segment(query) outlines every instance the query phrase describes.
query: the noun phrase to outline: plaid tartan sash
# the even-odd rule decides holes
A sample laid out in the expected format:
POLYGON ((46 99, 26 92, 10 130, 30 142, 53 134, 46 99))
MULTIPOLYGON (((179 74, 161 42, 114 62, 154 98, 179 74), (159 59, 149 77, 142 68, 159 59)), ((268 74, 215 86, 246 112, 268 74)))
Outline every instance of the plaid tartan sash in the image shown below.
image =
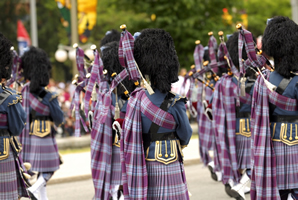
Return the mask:
POLYGON ((123 126, 123 130, 121 140, 120 150, 121 156, 122 176, 124 196, 125 200, 135 199, 142 200, 147 200, 148 179, 147 174, 146 163, 144 153, 142 137, 142 132, 141 113, 145 114, 151 121, 162 127, 170 129, 174 129, 176 126, 173 116, 154 105, 148 98, 144 90, 139 88, 132 92, 129 100, 127 106, 127 110, 123 126))
MULTIPOLYGON (((253 141, 252 144, 252 152, 251 156, 252 160, 252 173, 251 196, 252 199, 261 200, 280 200, 279 192, 277 187, 276 160, 273 146, 271 136, 269 116, 269 102, 285 110, 292 111, 298 111, 298 103, 296 99, 292 99, 281 95, 275 92, 276 91, 271 92, 266 86, 263 78, 259 76, 255 83, 253 94, 252 102, 251 119, 251 132, 253 141)), ((266 70, 265 78, 269 80, 270 73, 266 70)))
POLYGON ((94 86, 96 82, 99 82, 102 78, 103 80, 103 64, 101 59, 97 50, 95 50, 94 53, 94 62, 91 71, 91 76, 86 87, 86 90, 84 100, 84 111, 86 116, 88 116, 89 100, 90 100, 93 89, 94 86))
POLYGON ((137 68, 135 62, 133 55, 134 43, 134 39, 132 35, 126 30, 121 33, 121 37, 119 43, 119 47, 118 51, 119 59, 121 65, 128 70, 130 79, 134 81, 136 81, 141 78, 141 77, 137 68))
POLYGON ((213 115, 214 117, 213 124, 216 141, 220 141, 217 145, 217 149, 220 149, 219 158, 221 168, 223 172, 223 180, 222 178, 224 184, 228 183, 228 180, 231 179, 236 182, 238 182, 240 178, 240 175, 238 171, 238 164, 236 152, 236 134, 235 136, 236 122, 235 97, 237 97, 237 92, 232 81, 232 77, 225 75, 217 82, 215 87, 212 105, 213 115))
POLYGON ((195 65, 196 71, 199 70, 203 69, 202 68, 202 65, 204 53, 204 48, 201 44, 197 44, 199 45, 196 45, 193 56, 194 56, 195 65))
POLYGON ((85 63, 84 62, 84 53, 83 49, 82 49, 79 47, 77 47, 76 50, 76 57, 77 67, 79 74, 79 78, 78 82, 79 82, 83 81, 86 75, 86 73, 84 67, 85 63))
POLYGON ((225 56, 229 59, 230 67, 231 65, 231 70, 234 74, 237 73, 238 73, 238 71, 234 64, 235 63, 233 63, 226 46, 226 43, 222 42, 221 41, 220 47, 219 45, 218 52, 217 52, 219 63, 218 61, 218 66, 221 67, 227 68, 229 67, 227 61, 224 57, 225 56))
POLYGON ((210 66, 213 70, 216 74, 218 70, 217 60, 216 59, 216 54, 215 54, 217 46, 217 42, 214 36, 212 35, 209 40, 208 44, 209 52, 209 56, 211 63, 210 61, 210 66))

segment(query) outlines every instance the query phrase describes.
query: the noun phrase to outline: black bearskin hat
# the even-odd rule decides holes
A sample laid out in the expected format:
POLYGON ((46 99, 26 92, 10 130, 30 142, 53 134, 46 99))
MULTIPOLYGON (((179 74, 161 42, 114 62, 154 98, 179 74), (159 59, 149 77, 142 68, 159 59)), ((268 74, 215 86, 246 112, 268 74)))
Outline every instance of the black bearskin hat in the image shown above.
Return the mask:
POLYGON ((275 70, 280 74, 286 78, 288 78, 291 76, 290 71, 298 71, 298 62, 297 64, 298 56, 298 25, 287 17, 279 16, 271 19, 266 28, 263 35, 262 42, 262 50, 269 56, 273 56, 275 65, 275 70))
POLYGON ((37 93, 40 89, 40 87, 44 87, 48 85, 50 77, 51 64, 47 55, 45 51, 39 48, 34 47, 30 47, 30 49, 26 52, 24 54, 21 58, 22 62, 21 63, 24 73, 24 76, 26 80, 30 80, 30 92, 33 93, 37 93))
POLYGON ((12 46, 11 42, 1 33, 0 34, 0 80, 5 79, 9 79, 11 76, 11 72, 13 60, 13 55, 11 50, 10 50, 12 46))
POLYGON ((171 91, 171 83, 178 81, 178 77, 179 63, 174 44, 172 37, 169 33, 161 29, 144 29, 134 43, 134 57, 143 75, 148 75, 150 79, 152 87, 158 89, 163 93, 171 91))
POLYGON ((119 41, 121 36, 121 33, 116 30, 112 29, 112 30, 107 32, 105 36, 101 41, 100 46, 101 47, 110 42, 117 41, 119 41))
MULTIPOLYGON (((122 67, 119 60, 118 53, 119 42, 114 41, 106 44, 105 47, 102 52, 102 59, 104 67, 108 72, 108 77, 112 77, 111 76, 115 71, 118 75, 124 68, 125 67, 122 67)), ((122 83, 126 88, 129 92, 132 92, 135 88, 134 82, 129 80, 129 76, 122 81, 122 83)), ((124 94, 124 89, 122 86, 118 85, 117 90, 118 95, 122 97, 121 98, 126 100, 127 98, 124 94)), ((111 79, 109 79, 109 83, 111 84, 111 79)))

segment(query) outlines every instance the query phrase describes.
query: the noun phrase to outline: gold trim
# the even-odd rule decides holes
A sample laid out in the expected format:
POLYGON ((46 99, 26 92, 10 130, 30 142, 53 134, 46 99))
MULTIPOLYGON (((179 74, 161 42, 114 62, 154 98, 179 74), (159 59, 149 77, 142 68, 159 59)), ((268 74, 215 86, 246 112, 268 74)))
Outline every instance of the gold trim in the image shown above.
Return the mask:
POLYGON ((49 120, 34 120, 34 122, 31 122, 31 128, 34 128, 30 131, 30 135, 34 135, 40 137, 44 137, 50 134, 51 132, 51 121, 49 120))
POLYGON ((251 119, 239 119, 239 132, 236 132, 236 135, 241 135, 247 137, 251 137, 250 125, 249 120, 251 119))
POLYGON ((9 149, 10 147, 9 142, 9 138, 3 138, 4 149, 3 150, 3 155, 0 156, 0 160, 4 160, 8 158, 9 154, 9 149))
MULTIPOLYGON (((284 136, 282 137, 281 138, 281 142, 290 146, 296 145, 298 144, 298 140, 290 141, 292 137, 292 124, 289 125, 291 125, 290 132, 291 136, 290 134, 289 140, 287 140, 287 128, 288 124, 282 123, 281 129, 280 132, 280 136, 284 136)), ((297 134, 297 124, 295 124, 296 131, 295 129, 296 136, 297 134)))
POLYGON ((276 123, 274 123, 273 128, 273 132, 272 141, 280 142, 282 140, 278 139, 274 139, 276 126, 276 123))
POLYGON ((58 94, 55 94, 54 96, 53 94, 49 100, 50 102, 54 99, 58 97, 58 94))

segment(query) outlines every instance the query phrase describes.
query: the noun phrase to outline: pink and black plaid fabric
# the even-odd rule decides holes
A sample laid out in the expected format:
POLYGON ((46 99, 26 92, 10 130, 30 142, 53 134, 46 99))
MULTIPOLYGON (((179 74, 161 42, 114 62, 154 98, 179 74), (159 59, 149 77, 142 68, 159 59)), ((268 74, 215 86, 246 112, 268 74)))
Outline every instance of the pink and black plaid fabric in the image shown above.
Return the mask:
POLYGON ((88 129, 84 121, 81 116, 79 111, 80 107, 80 93, 86 85, 86 83, 87 82, 83 81, 78 85, 77 85, 76 89, 75 89, 72 101, 70 108, 70 110, 74 110, 72 109, 75 108, 75 131, 74 135, 77 137, 80 137, 81 135, 81 129, 80 122, 82 123, 84 128, 87 133, 88 131, 88 129))
POLYGON ((175 129, 176 125, 175 121, 172 115, 162 110, 153 104, 148 98, 144 90, 140 88, 132 92, 129 100, 128 101, 127 108, 121 140, 120 150, 121 154, 122 171, 122 175, 123 189, 125 200, 135 199, 142 200, 147 199, 148 185, 148 179, 145 159, 143 146, 142 133, 141 112, 153 122, 162 127, 170 129, 175 129))
POLYGON ((7 81, 6 85, 9 86, 17 80, 18 72, 18 68, 20 60, 20 59, 16 51, 14 49, 13 51, 13 58, 12 73, 12 77, 7 81))
POLYGON ((84 59, 84 53, 83 48, 82 50, 79 46, 77 49, 76 47, 76 57, 77 67, 79 74, 79 78, 78 82, 79 82, 83 81, 86 75, 86 73, 84 67, 85 66, 84 59))
MULTIPOLYGON (((204 113, 204 108, 205 107, 201 106, 200 116, 198 112, 198 127, 199 139, 200 157, 204 164, 204 165, 208 166, 206 165, 213 160, 211 158, 209 155, 209 150, 211 150, 213 146, 214 132, 212 125, 212 120, 211 122, 204 113)), ((211 97, 213 92, 210 88, 203 86, 205 91, 205 98, 206 100, 210 100, 211 97)))
POLYGON ((217 73, 218 69, 217 61, 216 56, 217 42, 214 36, 212 34, 212 37, 211 35, 208 43, 209 53, 210 62, 211 61, 209 65, 210 65, 211 69, 212 68, 215 73, 217 73))
POLYGON ((252 35, 248 30, 242 29, 239 32, 238 46, 239 62, 240 75, 243 76, 241 75, 245 74, 245 67, 251 66, 255 68, 257 68, 264 65, 266 61, 265 57, 261 56, 257 56, 256 53, 254 46, 253 36, 252 35), (242 60, 242 53, 243 43, 245 46, 246 51, 248 58, 248 60, 244 66, 244 64, 242 60))
POLYGON ((30 93, 29 95, 30 101, 30 106, 32 109, 45 116, 49 116, 50 114, 50 112, 49 107, 44 104, 43 104, 36 98, 35 97, 35 96, 30 93))
MULTIPOLYGON (((98 122, 98 108, 99 110, 102 103, 99 99, 97 102, 96 109, 94 113, 94 124, 92 128, 91 135, 91 165, 92 177, 95 190, 95 199, 98 200, 105 199, 109 199, 110 195, 110 189, 112 189, 111 176, 112 171, 111 167, 112 163, 112 126, 111 128, 112 122, 112 117, 111 109, 107 115, 106 120, 103 124, 98 122)), ((102 90, 102 92, 107 92, 107 90, 102 90)))
POLYGON ((167 199, 176 200, 188 200, 189 198, 188 190, 187 188, 185 172, 183 164, 177 160, 171 164, 165 165, 162 163, 154 161, 147 162, 146 164, 148 175, 148 191, 147 200, 167 199))
MULTIPOLYGON (((278 94, 278 93, 270 91, 265 84, 264 80, 260 75, 255 83, 253 94, 252 102, 251 119, 252 147, 251 158, 252 156, 252 173, 251 196, 252 199, 261 200, 279 200, 280 198, 278 189, 277 184, 277 170, 276 155, 273 146, 271 138, 269 115, 269 102, 283 109, 290 111, 298 111, 298 104, 296 99, 291 99, 287 97, 278 94)), ((263 76, 269 80, 269 72, 263 76)))
POLYGON ((138 70, 133 56, 134 44, 134 39, 132 35, 126 30, 125 30, 121 33, 121 37, 119 43, 119 47, 118 51, 119 59, 121 65, 128 70, 130 79, 134 81, 136 81, 141 78, 141 77, 138 70))
POLYGON ((219 46, 217 54, 219 62, 218 61, 218 66, 221 67, 227 68, 229 67, 227 61, 224 57, 225 55, 229 60, 229 62, 231 67, 231 71, 234 73, 238 73, 238 71, 234 64, 233 63, 226 46, 226 43, 222 42, 221 42, 220 46, 219 46))
POLYGON ((86 87, 86 90, 84 100, 84 111, 86 116, 88 116, 89 104, 89 100, 90 100, 94 85, 95 85, 95 83, 100 81, 101 80, 100 77, 101 76, 103 75, 103 66, 102 61, 103 60, 99 59, 99 54, 97 50, 94 50, 94 62, 91 71, 91 76, 89 79, 88 83, 86 87))
POLYGON ((199 45, 196 45, 193 56, 194 56, 194 59, 196 71, 199 70, 203 69, 202 68, 202 65, 204 53, 204 48, 201 44, 197 44, 199 45))
MULTIPOLYGON (((226 184, 230 178, 231 179, 236 182, 238 182, 240 177, 238 170, 238 165, 236 151, 236 137, 235 133, 236 123, 236 119, 235 100, 238 96, 237 91, 234 86, 235 85, 232 81, 232 77, 225 75, 216 83, 213 99, 212 106, 213 119, 213 124, 216 140, 220 143, 217 143, 217 148, 221 149, 219 157, 221 167, 223 174, 223 183, 226 184)), ((237 100, 238 107, 240 105, 239 100, 237 100)))

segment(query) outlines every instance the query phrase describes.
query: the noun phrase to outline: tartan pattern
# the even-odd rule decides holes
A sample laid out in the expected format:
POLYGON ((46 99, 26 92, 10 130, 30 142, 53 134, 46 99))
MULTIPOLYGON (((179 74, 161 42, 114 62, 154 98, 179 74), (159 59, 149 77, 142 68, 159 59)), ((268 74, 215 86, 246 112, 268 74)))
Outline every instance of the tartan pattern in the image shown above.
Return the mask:
POLYGON ((82 49, 79 47, 77 47, 76 50, 76 59, 77 67, 79 74, 79 78, 78 82, 84 81, 83 80, 85 77, 86 73, 84 67, 85 63, 84 62, 84 53, 83 49, 82 49))
MULTIPOLYGON (((91 169, 93 182, 95 190, 95 199, 98 200, 105 199, 109 199, 109 193, 111 185, 111 173, 112 151, 112 116, 111 112, 108 112, 105 123, 99 123, 97 119, 98 117, 98 113, 97 110, 94 114, 94 120, 95 122, 92 128, 91 133, 91 169)), ((99 100, 97 101, 96 110, 100 108, 100 104, 103 103, 99 100)))
POLYGON ((125 69, 124 69, 114 78, 108 91, 101 94, 102 97, 101 98, 102 101, 101 108, 99 111, 98 117, 97 119, 99 123, 104 123, 106 119, 108 113, 112 102, 111 95, 112 91, 116 88, 119 83, 121 82, 129 75, 127 70, 125 69))
POLYGON ((95 83, 100 81, 101 80, 100 76, 102 76, 103 70, 103 64, 101 59, 97 50, 94 50, 94 62, 92 66, 91 72, 91 76, 86 87, 86 90, 84 100, 84 111, 86 116, 88 116, 89 105, 89 101, 91 97, 91 96, 95 83))
POLYGON ((9 86, 17 80, 18 70, 19 63, 20 59, 16 51, 14 49, 13 52, 13 58, 12 73, 12 77, 7 81, 6 85, 9 86))
POLYGON ((266 60, 264 56, 259 56, 259 58, 258 59, 255 51, 253 37, 251 33, 248 30, 242 29, 239 31, 238 46, 239 62, 239 66, 241 77, 244 73, 245 75, 245 68, 242 59, 242 53, 243 43, 245 46, 246 51, 248 58, 248 62, 247 62, 245 66, 251 66, 255 68, 257 68, 265 65, 266 60), (246 65, 248 64, 249 62, 249 65, 246 65))
POLYGON ((135 81, 141 78, 140 74, 138 70, 133 56, 134 44, 134 39, 132 35, 126 30, 125 30, 121 33, 121 37, 119 43, 119 47, 118 51, 119 59, 121 65, 128 70, 130 79, 134 81, 135 81))
POLYGON ((124 123, 122 135, 120 142, 121 163, 122 167, 122 177, 123 189, 125 200, 130 199, 147 199, 148 184, 148 180, 145 157, 144 155, 142 135, 141 113, 145 114, 149 119, 160 126, 170 129, 174 129, 176 125, 173 116, 157 107, 149 100, 142 88, 139 88, 132 92, 129 101, 128 99, 127 110, 124 123))
POLYGON ((17 177, 15 165, 14 156, 12 151, 10 147, 9 157, 7 159, 3 160, 0 161, 0 199, 7 200, 14 199, 18 199, 18 194, 17 177))
POLYGON ((252 173, 251 180, 252 178, 251 189, 251 198, 258 200, 272 200, 280 199, 279 192, 277 187, 276 174, 276 159, 274 150, 272 144, 270 130, 269 113, 268 90, 263 79, 260 75, 256 80, 253 93, 251 115, 251 124, 252 150, 251 154, 252 160, 252 173))
POLYGON ((161 200, 165 199, 180 200, 188 200, 189 198, 187 186, 186 182, 185 171, 182 163, 178 161, 167 165, 155 161, 153 162, 146 162, 146 166, 148 174, 148 193, 147 200, 161 200))
POLYGON ((30 81, 23 86, 23 87, 21 91, 22 95, 22 106, 27 115, 26 118, 26 124, 19 137, 21 145, 22 143, 23 145, 23 147, 21 153, 23 160, 27 160, 27 154, 23 153, 26 152, 30 152, 30 146, 24 145, 25 144, 29 144, 30 142, 29 130, 30 122, 30 101, 29 96, 30 92, 30 81))
POLYGON ((58 155, 58 150, 55 138, 51 134, 47 136, 42 138, 32 135, 30 136, 30 140, 26 141, 26 143, 22 143, 22 145, 28 147, 28 148, 22 150, 21 155, 26 155, 26 157, 21 156, 26 162, 30 162, 32 166, 31 170, 33 171, 44 172, 53 172, 59 169, 60 164, 59 153, 58 155))
MULTIPOLYGON (((216 140, 217 148, 220 149, 219 159, 221 168, 223 173, 222 179, 224 184, 226 184, 230 178, 235 182, 239 182, 240 175, 238 171, 238 165, 236 151, 236 137, 235 133, 236 125, 236 120, 235 99, 238 95, 237 94, 237 90, 234 89, 234 85, 232 81, 232 77, 225 75, 216 83, 213 99, 212 106, 213 119, 213 124, 216 140)), ((237 101, 239 107, 239 101, 237 101)))
MULTIPOLYGON (((266 86, 263 78, 259 76, 255 83, 253 94, 251 116, 251 120, 252 146, 252 150, 251 154, 253 167, 252 174, 251 195, 252 199, 262 200, 273 199, 273 200, 280 199, 277 184, 277 169, 286 168, 288 163, 278 162, 282 165, 277 166, 277 158, 281 161, 285 158, 285 154, 281 156, 280 153, 279 145, 272 142, 271 137, 269 115, 269 102, 270 102, 283 109, 290 111, 297 111, 297 100, 288 98, 271 91, 266 86)), ((291 185, 293 179, 289 179, 287 183, 280 184, 284 186, 287 184, 291 185)), ((270 75, 268 70, 264 76, 268 81, 270 75)), ((281 174, 286 173, 278 171, 283 178, 286 178, 281 174)), ((290 157, 291 153, 289 151, 289 155, 286 155, 290 157)), ((292 170, 287 169, 292 174, 292 170)), ((284 153, 286 149, 282 148, 284 153)))
POLYGON ((298 188, 298 155, 297 153, 298 149, 298 145, 290 146, 287 145, 281 142, 277 142, 273 141, 273 146, 276 158, 277 184, 277 188, 280 190, 294 189, 298 188))
POLYGON ((20 156, 19 156, 15 158, 15 163, 17 179, 18 191, 18 195, 21 197, 29 197, 29 195, 27 191, 27 187, 24 178, 23 180, 23 175, 21 175, 21 169, 20 171, 21 166, 22 168, 26 173, 30 174, 23 165, 23 162, 20 156))
POLYGON ((111 189, 118 185, 122 185, 121 179, 122 179, 121 163, 120 156, 120 148, 113 145, 112 150, 112 165, 111 170, 112 168, 111 181, 111 189))
POLYGON ((233 62, 232 61, 232 60, 226 46, 226 43, 222 42, 221 43, 219 46, 217 54, 219 62, 218 61, 218 66, 221 67, 227 68, 229 67, 227 61, 224 57, 225 55, 229 60, 229 61, 231 68, 231 72, 235 73, 234 74, 238 73, 238 71, 233 62))
POLYGON ((39 101, 35 96, 30 93, 29 95, 30 103, 30 107, 37 112, 41 114, 46 116, 50 115, 50 112, 49 107, 39 101))
POLYGON ((7 127, 8 125, 7 118, 7 114, 5 113, 0 113, 0 126, 2 126, 7 127))
POLYGON ((81 136, 81 132, 80 121, 81 121, 86 132, 88 132, 88 129, 84 121, 81 116, 79 111, 80 107, 80 93, 86 85, 86 81, 84 81, 77 85, 77 86, 74 92, 74 93, 70 108, 71 112, 75 107, 75 131, 74 136, 79 137, 81 136))
MULTIPOLYGON (((213 149, 212 148, 213 142, 214 137, 213 139, 214 132, 213 134, 212 120, 211 122, 204 113, 204 108, 205 107, 201 106, 200 116, 198 112, 197 122, 198 120, 199 147, 200 157, 204 164, 204 165, 208 166, 206 165, 213 160, 211 158, 209 155, 209 150, 213 149)), ((211 98, 213 92, 212 91, 210 88, 203 86, 205 91, 205 99, 208 100, 211 98)))
POLYGON ((210 62, 211 61, 209 65, 210 65, 210 66, 216 74, 218 70, 217 66, 218 68, 216 57, 217 42, 214 36, 212 34, 212 37, 211 35, 208 43, 209 53, 210 62))
POLYGON ((203 45, 199 44, 197 45, 196 45, 193 56, 194 56, 195 67, 196 71, 199 70, 203 69, 202 68, 203 57, 204 53, 204 49, 203 45))
POLYGON ((236 135, 236 148, 238 164, 238 168, 241 169, 250 169, 251 167, 251 139, 250 137, 246 137, 241 135, 236 135))

